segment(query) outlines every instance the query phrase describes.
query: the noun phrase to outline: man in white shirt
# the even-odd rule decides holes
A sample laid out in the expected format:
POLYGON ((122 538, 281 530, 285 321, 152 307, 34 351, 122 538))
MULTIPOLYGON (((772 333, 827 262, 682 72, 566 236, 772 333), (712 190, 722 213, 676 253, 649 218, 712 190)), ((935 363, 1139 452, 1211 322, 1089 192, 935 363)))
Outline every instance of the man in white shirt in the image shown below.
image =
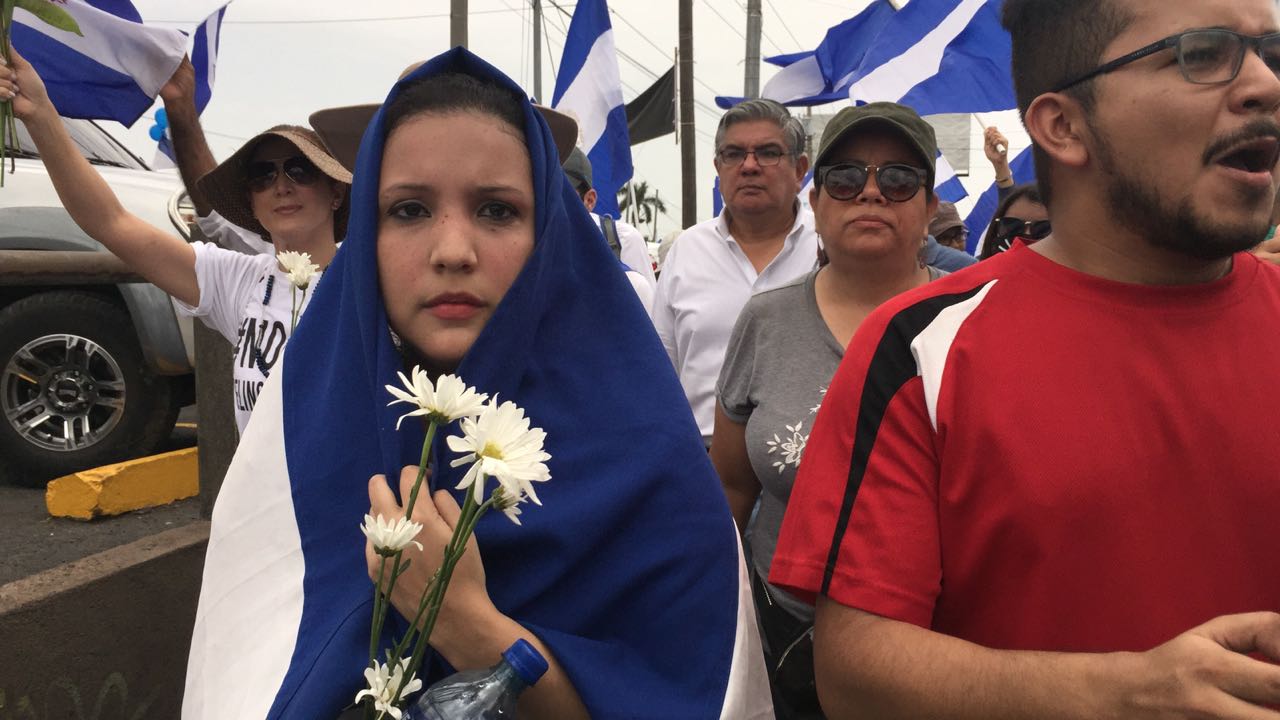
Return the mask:
POLYGON ((628 269, 627 276, 647 312, 652 313, 653 301, 656 279, 644 237, 636 228, 624 222, 610 218, 606 221, 593 211, 597 201, 597 191, 593 188, 592 168, 589 159, 581 149, 575 147, 562 165, 563 170, 578 193, 588 211, 621 261, 628 269))
POLYGON ((815 269, 818 243, 812 214, 798 205, 797 196, 810 161, 803 153, 804 130, 784 106, 769 100, 747 100, 733 107, 721 118, 715 140, 715 162, 725 206, 720 216, 686 229, 673 244, 663 264, 652 313, 655 326, 679 376, 706 444, 712 435, 716 384, 731 331, 743 306, 752 294, 781 286, 815 269))

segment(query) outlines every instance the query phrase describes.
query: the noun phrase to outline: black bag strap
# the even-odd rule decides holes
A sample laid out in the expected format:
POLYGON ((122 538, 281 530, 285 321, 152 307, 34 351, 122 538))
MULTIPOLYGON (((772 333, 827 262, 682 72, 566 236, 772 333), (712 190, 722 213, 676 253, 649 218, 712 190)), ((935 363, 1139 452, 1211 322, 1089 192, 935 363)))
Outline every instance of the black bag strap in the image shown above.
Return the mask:
POLYGON ((616 226, 615 221, 610 215, 601 215, 601 228, 609 246, 617 258, 620 259, 622 250, 616 226))

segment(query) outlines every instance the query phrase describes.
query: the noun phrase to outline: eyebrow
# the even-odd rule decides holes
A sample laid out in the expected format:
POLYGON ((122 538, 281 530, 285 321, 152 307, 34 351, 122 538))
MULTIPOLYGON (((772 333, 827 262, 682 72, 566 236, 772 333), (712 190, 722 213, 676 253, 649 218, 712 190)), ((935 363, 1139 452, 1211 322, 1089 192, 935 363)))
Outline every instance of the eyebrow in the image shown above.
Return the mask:
MULTIPOLYGON (((436 192, 436 187, 430 184, 409 182, 400 182, 391 185, 379 191, 379 196, 383 197, 402 192, 436 192)), ((496 184, 479 186, 470 191, 482 194, 503 193, 524 195, 521 189, 510 185, 496 184)))

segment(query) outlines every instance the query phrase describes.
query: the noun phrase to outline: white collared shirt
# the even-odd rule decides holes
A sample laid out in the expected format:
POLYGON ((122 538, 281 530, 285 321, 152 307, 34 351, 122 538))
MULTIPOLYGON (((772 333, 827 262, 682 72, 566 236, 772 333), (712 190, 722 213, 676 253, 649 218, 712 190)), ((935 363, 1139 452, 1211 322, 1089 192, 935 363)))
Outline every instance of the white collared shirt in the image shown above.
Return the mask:
POLYGON ((724 214, 686 229, 672 244, 659 276, 652 315, 656 329, 676 370, 705 442, 709 443, 713 427, 716 384, 732 329, 744 305, 753 294, 781 286, 811 271, 816 267, 817 237, 811 212, 797 206, 796 219, 778 255, 759 273, 729 231, 724 214))

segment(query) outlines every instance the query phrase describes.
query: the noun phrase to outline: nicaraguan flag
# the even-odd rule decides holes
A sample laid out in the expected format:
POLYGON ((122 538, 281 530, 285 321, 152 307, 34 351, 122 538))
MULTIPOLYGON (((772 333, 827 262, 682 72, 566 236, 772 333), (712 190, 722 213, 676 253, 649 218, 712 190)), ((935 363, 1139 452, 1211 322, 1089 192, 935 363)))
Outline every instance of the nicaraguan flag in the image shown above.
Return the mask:
POLYGON ((914 107, 921 115, 949 113, 976 113, 1011 109, 1017 105, 1009 69, 1011 62, 1011 40, 998 21, 1002 0, 912 0, 886 23, 867 52, 850 88, 849 97, 856 102, 895 101, 914 107))
POLYGON ((594 185, 598 198, 594 212, 618 217, 617 192, 633 175, 625 106, 623 99, 614 37, 605 0, 580 0, 577 4, 569 27, 551 106, 576 117, 580 132, 579 144, 591 161, 594 185))
MULTIPOLYGON (((220 28, 229 2, 211 14, 196 30, 192 39, 190 58, 195 74, 195 103, 197 114, 202 113, 211 98, 215 75, 220 37, 220 28)), ((167 130, 159 142, 159 151, 173 161, 174 157, 170 134, 167 130)))
MULTIPOLYGON (((893 7, 887 0, 876 0, 857 15, 829 29, 815 51, 769 57, 765 61, 783 68, 769 80, 761 91, 761 96, 791 106, 809 106, 848 100, 849 87, 864 59, 866 52, 882 29, 895 14, 893 7)), ((727 110, 745 97, 716 97, 716 104, 727 110)))
POLYGON ((935 194, 942 200, 955 203, 965 198, 968 194, 961 180, 943 154, 939 151, 935 163, 935 181, 934 186, 935 194))
MULTIPOLYGON (((976 255, 999 203, 997 186, 993 183, 979 198, 965 220, 966 227, 969 231, 967 249, 972 254, 976 255)), ((1033 155, 1030 146, 1021 152, 1009 163, 1015 184, 1035 182, 1033 155)))
POLYGON ((53 28, 22 9, 15 10, 12 37, 14 45, 43 78, 50 98, 61 115, 76 118, 115 120, 129 127, 150 108, 156 95, 180 63, 186 49, 186 38, 181 32, 144 26, 135 8, 125 0, 67 0, 65 8, 77 21, 83 36, 53 28))
MULTIPOLYGON (((545 429, 551 479, 537 488, 541 506, 526 505, 517 527, 498 512, 485 515, 474 530, 493 607, 546 643, 593 718, 699 718, 729 720, 764 720, 774 718, 749 582, 733 520, 678 380, 640 302, 563 172, 549 127, 528 101, 522 102, 523 129, 530 158, 535 205, 532 253, 455 371, 466 383, 524 407, 533 425, 545 429)), ((377 259, 378 189, 387 132, 384 111, 377 111, 364 134, 352 188, 349 231, 257 402, 215 504, 183 698, 184 720, 334 718, 360 691, 369 654, 372 594, 359 524, 369 506, 368 481, 377 472, 396 479, 402 466, 418 462, 425 428, 410 421, 397 431, 398 406, 388 408, 387 386, 406 363, 391 337, 383 295, 377 259)), ((525 95, 509 78, 460 47, 431 60, 392 89, 389 102, 414 81, 451 71, 479 77, 522 99, 525 95)), ((448 464, 455 456, 437 436, 431 489, 453 493, 466 468, 448 464)), ((451 672, 441 657, 425 664, 426 686, 451 672)))

